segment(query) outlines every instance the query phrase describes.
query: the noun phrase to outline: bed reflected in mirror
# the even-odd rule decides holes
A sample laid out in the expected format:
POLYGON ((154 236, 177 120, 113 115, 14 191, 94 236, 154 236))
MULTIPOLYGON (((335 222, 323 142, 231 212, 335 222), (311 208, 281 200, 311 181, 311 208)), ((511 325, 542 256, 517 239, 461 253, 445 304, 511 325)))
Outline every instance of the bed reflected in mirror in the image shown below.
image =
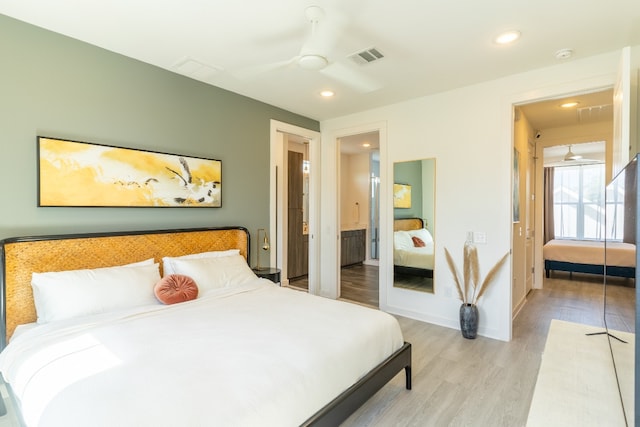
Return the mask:
POLYGON ((394 287, 409 289, 424 292, 434 292, 434 255, 435 243, 434 239, 435 219, 435 158, 400 162, 394 163, 394 184, 393 188, 394 212, 394 231, 393 235, 394 249, 393 253, 394 277, 394 287))

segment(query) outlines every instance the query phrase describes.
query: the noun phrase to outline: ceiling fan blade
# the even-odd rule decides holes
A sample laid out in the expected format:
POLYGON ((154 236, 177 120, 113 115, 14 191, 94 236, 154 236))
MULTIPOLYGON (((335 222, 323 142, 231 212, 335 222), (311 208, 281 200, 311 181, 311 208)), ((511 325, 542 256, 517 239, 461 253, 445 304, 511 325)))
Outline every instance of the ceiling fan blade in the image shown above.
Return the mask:
POLYGON ((296 56, 290 59, 274 62, 272 63, 259 65, 251 67, 245 68, 234 73, 235 77, 241 80, 246 80, 257 77, 259 75, 282 69, 295 65, 299 59, 299 56, 296 56))
POLYGON ((359 92, 368 93, 382 88, 382 84, 360 72, 348 66, 338 62, 335 62, 320 70, 320 72, 325 75, 359 92))

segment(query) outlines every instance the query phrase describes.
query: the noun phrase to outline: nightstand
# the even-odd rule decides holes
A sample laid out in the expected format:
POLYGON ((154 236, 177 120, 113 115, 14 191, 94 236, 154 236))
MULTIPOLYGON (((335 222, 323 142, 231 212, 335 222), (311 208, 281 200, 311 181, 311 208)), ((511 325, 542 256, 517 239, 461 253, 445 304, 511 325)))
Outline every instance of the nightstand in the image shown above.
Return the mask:
POLYGON ((264 267, 259 269, 255 268, 252 269, 255 274, 259 277, 263 278, 268 279, 277 284, 280 284, 281 277, 281 270, 277 268, 264 267))

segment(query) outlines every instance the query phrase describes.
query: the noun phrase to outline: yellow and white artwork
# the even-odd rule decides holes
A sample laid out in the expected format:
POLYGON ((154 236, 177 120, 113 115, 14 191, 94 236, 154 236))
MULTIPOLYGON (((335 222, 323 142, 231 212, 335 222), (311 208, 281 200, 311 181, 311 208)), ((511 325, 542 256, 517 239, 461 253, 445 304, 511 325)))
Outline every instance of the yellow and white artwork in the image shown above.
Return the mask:
POLYGON ((100 206, 123 207, 221 207, 221 161, 87 143, 38 136, 39 172, 39 206, 79 206, 96 207, 100 206))
POLYGON ((394 208, 411 208, 411 186, 406 184, 394 184, 393 188, 393 192, 394 208))

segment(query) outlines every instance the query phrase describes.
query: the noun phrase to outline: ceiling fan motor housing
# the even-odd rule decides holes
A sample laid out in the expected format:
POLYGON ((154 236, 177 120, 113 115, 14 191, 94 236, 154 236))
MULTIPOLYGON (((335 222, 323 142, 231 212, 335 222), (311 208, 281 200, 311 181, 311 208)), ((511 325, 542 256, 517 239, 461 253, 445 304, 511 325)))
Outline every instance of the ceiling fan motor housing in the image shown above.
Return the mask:
POLYGON ((310 54, 312 55, 304 55, 299 58, 298 61, 299 66, 305 69, 314 70, 320 70, 328 65, 328 60, 323 56, 310 54))

